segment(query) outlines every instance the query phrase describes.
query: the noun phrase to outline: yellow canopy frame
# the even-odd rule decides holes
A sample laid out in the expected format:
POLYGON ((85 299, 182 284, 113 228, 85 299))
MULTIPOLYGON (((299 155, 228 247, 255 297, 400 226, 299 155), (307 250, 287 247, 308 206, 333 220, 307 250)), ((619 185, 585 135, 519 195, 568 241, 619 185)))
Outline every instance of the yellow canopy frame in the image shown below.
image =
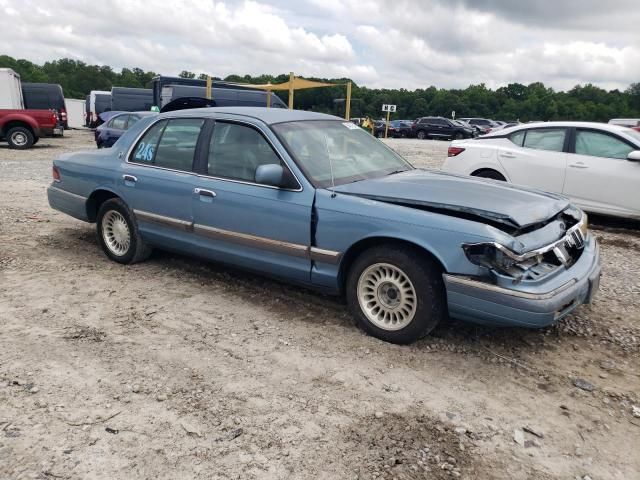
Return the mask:
MULTIPOLYGON (((296 77, 291 71, 289 81, 278 84, 254 84, 232 83, 232 85, 264 90, 269 92, 289 90, 289 99, 288 108, 293 110, 294 94, 295 90, 324 87, 330 87, 346 85, 346 94, 345 119, 349 121, 350 115, 350 107, 352 82, 340 84, 329 83, 313 81, 296 77)), ((267 95, 267 107, 271 107, 271 95, 267 95)))

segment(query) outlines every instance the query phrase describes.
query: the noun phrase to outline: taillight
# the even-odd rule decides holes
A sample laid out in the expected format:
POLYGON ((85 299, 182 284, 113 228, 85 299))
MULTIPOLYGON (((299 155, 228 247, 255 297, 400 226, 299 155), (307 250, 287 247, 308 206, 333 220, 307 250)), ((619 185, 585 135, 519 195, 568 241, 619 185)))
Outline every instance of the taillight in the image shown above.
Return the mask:
POLYGON ((62 109, 60 112, 61 118, 64 120, 66 120, 67 116, 67 114, 66 110, 62 109))
POLYGON ((52 173, 53 179, 55 182, 59 182, 61 181, 59 169, 54 165, 52 168, 52 173))
POLYGON ((57 124, 58 120, 57 113, 54 111, 52 111, 51 114, 51 120, 54 125, 57 124))
POLYGON ((458 155, 464 151, 465 151, 465 148, 458 147, 454 146, 450 146, 448 149, 448 157, 453 157, 458 155))

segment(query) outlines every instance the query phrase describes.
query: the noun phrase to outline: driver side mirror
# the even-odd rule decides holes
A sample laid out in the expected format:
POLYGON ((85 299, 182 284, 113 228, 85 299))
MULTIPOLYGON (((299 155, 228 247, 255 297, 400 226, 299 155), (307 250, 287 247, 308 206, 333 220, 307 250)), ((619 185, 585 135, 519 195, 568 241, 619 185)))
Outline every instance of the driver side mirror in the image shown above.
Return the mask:
POLYGON ((627 160, 632 161, 640 162, 640 150, 636 150, 631 152, 630 152, 627 157, 627 160))
POLYGON ((277 164, 265 164, 257 167, 255 173, 255 182, 261 184, 277 187, 284 187, 284 170, 282 166, 277 164))

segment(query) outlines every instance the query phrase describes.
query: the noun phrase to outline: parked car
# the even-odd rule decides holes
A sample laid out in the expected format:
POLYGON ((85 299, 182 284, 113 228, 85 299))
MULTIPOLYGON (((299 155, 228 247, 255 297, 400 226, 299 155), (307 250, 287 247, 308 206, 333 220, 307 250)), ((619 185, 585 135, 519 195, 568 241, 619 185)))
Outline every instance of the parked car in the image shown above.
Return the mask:
POLYGON ((536 124, 526 124, 495 132, 472 141, 453 142, 449 149, 449 157, 442 168, 449 172, 484 177, 511 182, 565 195, 575 204, 585 210, 601 214, 626 217, 640 218, 640 133, 628 128, 607 124, 580 122, 545 122, 536 124))
POLYGON ((456 124, 471 130, 472 132, 472 136, 474 137, 479 135, 479 131, 476 127, 472 126, 466 122, 462 121, 464 120, 454 119, 456 120, 451 120, 452 123, 456 124))
POLYGON ((346 297, 350 309, 361 327, 370 334, 390 342, 409 343, 427 334, 448 315, 485 324, 539 327, 553 323, 592 298, 598 287, 600 271, 597 242, 587 229, 586 216, 562 196, 517 188, 496 182, 413 168, 408 162, 354 124, 334 116, 305 111, 245 107, 186 110, 144 118, 126 132, 112 149, 69 154, 54 160, 48 198, 51 206, 76 218, 97 224, 98 241, 108 258, 125 265, 145 260, 155 247, 196 255, 346 297))
POLYGON ((25 109, 47 110, 51 109, 56 111, 58 116, 58 120, 63 129, 69 129, 66 105, 62 87, 58 84, 40 83, 22 83, 22 91, 25 109))
POLYGON ((490 119, 478 118, 461 118, 460 120, 464 121, 469 124, 473 127, 477 129, 479 135, 483 135, 488 133, 499 126, 499 124, 490 119))
POLYGON ((20 75, 10 68, 0 68, 0 109, 4 109, 15 110, 24 109, 24 103, 22 93, 20 75))
POLYGON ((412 136, 421 139, 431 138, 448 139, 457 139, 470 138, 474 136, 474 131, 470 128, 453 122, 453 121, 443 117, 420 117, 412 125, 412 136))
MULTIPOLYGON (((411 125, 399 120, 389 121, 389 126, 387 132, 387 136, 390 138, 396 138, 407 137, 411 131, 411 125)), ((379 138, 384 138, 385 135, 386 121, 375 121, 374 124, 374 135, 379 138)))
POLYGON ((637 131, 640 131, 640 119, 611 119, 608 123, 613 125, 617 125, 626 127, 631 128, 637 131))
MULTIPOLYGON (((149 116, 155 116, 159 114, 155 112, 146 111, 142 112, 116 112, 109 120, 97 127, 94 133, 97 148, 110 148, 122 135, 126 131, 134 125, 142 118, 149 116)), ((104 112, 102 115, 108 112, 104 112)))
POLYGON ((11 149, 28 149, 38 142, 41 137, 57 135, 62 135, 62 129, 58 125, 58 118, 56 114, 53 110, 26 110, 20 109, 6 110, 0 110, 0 141, 6 141, 11 149))

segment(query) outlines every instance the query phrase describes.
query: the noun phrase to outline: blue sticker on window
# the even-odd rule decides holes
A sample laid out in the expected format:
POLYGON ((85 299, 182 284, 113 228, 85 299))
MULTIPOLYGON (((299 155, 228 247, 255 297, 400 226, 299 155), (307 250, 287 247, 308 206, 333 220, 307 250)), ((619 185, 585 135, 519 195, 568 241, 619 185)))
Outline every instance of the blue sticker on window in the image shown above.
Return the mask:
POLYGON ((145 144, 145 142, 140 142, 137 149, 134 157, 136 161, 151 162, 154 156, 154 152, 155 144, 145 144))

